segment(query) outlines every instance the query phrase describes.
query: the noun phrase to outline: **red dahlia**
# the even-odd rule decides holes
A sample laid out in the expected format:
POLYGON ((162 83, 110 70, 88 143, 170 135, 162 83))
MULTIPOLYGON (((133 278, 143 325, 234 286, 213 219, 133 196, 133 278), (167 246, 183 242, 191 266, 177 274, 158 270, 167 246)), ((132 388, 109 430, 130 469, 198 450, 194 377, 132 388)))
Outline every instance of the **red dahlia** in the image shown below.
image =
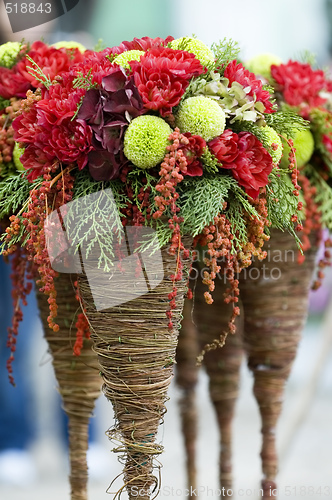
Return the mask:
POLYGON ((21 98, 26 96, 26 92, 31 88, 29 82, 20 74, 16 74, 15 70, 6 68, 0 66, 0 96, 5 99, 8 99, 12 97, 19 97, 21 98))
POLYGON ((240 132, 238 135, 230 130, 225 130, 223 134, 208 143, 210 149, 222 164, 219 168, 231 169, 233 177, 238 181, 239 185, 243 187, 249 196, 253 198, 257 198, 259 194, 259 189, 267 185, 268 181, 268 176, 271 172, 273 167, 272 157, 266 150, 258 139, 252 134, 248 132, 240 132))
POLYGON ((251 73, 249 70, 245 69, 243 65, 235 60, 232 60, 226 67, 224 73, 224 77, 229 80, 229 88, 232 84, 235 81, 241 84, 244 88, 250 87, 248 95, 254 98, 255 101, 262 102, 265 108, 263 113, 270 113, 274 112, 270 93, 262 88, 262 84, 261 80, 257 79, 254 73, 251 73))
POLYGON ((188 85, 191 78, 199 75, 203 72, 203 68, 200 62, 194 55, 184 51, 161 47, 150 49, 139 61, 131 62, 132 73, 134 77, 135 83, 142 98, 145 108, 153 110, 158 110, 162 117, 171 114, 173 106, 178 105, 188 85))
POLYGON ((179 147, 183 152, 187 162, 187 170, 185 175, 194 176, 203 176, 203 168, 199 158, 202 154, 204 149, 206 146, 206 142, 201 136, 193 135, 186 133, 182 135, 188 139, 188 144, 179 147))
MULTIPOLYGON (((84 56, 77 48, 71 49, 62 48, 60 49, 47 45, 40 41, 37 41, 32 44, 30 49, 28 52, 29 57, 35 62, 46 76, 52 81, 58 76, 65 72, 67 72, 71 66, 83 60, 84 56)), ((30 82, 33 87, 38 88, 44 85, 29 73, 30 69, 34 65, 25 57, 14 66, 16 72, 22 75, 27 82, 30 82)))
POLYGON ((309 64, 290 60, 287 64, 282 64, 278 66, 274 65, 271 66, 271 74, 276 83, 275 89, 282 93, 284 98, 287 103, 293 106, 301 106, 304 110, 304 115, 308 111, 308 107, 318 107, 327 101, 319 95, 322 90, 328 89, 329 85, 322 70, 313 70, 309 64))
POLYGON ((159 37, 153 39, 149 37, 137 38, 136 37, 130 42, 126 41, 122 42, 119 46, 113 47, 110 52, 113 54, 119 54, 129 50, 137 50, 146 51, 151 48, 165 46, 174 39, 172 36, 168 36, 165 40, 159 37))

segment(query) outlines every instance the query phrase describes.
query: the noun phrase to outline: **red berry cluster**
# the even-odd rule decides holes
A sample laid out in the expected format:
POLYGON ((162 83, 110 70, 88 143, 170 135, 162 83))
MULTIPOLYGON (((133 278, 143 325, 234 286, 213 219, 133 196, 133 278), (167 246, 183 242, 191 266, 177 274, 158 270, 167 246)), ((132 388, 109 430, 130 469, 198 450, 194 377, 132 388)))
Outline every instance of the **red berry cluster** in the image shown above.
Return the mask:
MULTIPOLYGON (((221 270, 224 273, 229 285, 224 295, 224 299, 225 303, 237 303, 239 294, 239 281, 235 278, 239 270, 238 263, 236 257, 232 252, 232 228, 230 223, 224 214, 220 214, 214 218, 214 220, 212 224, 204 228, 203 232, 195 240, 195 244, 199 244, 208 248, 207 255, 209 256, 204 258, 204 264, 210 270, 204 271, 203 284, 207 285, 209 290, 204 293, 205 300, 210 305, 213 301, 211 294, 215 287, 214 281, 221 270)), ((240 312, 238 307, 233 307, 232 315, 229 322, 229 332, 235 333, 235 328, 234 321, 240 312)), ((224 205, 224 209, 227 207, 224 205)))
POLYGON ((319 261, 318 265, 317 278, 314 282, 312 286, 312 290, 316 290, 320 287, 325 276, 322 270, 326 267, 331 267, 332 263, 332 255, 330 249, 332 246, 332 240, 329 238, 324 241, 325 250, 324 251, 324 257, 319 261))
MULTIPOLYGON (((79 356, 83 347, 84 339, 90 339, 90 327, 85 313, 83 312, 78 314, 76 323, 75 324, 76 330, 76 338, 75 343, 73 349, 73 355, 79 356)), ((76 290, 76 299, 82 304, 79 294, 78 285, 77 281, 73 283, 76 290)))
MULTIPOLYGON (((299 198, 299 192, 301 189, 299 182, 299 175, 300 173, 297 167, 294 144, 292 139, 285 139, 288 143, 290 150, 288 160, 289 158, 289 169, 291 176, 291 180, 294 187, 293 194, 299 198)), ((298 223, 298 216, 295 212, 291 218, 292 222, 297 223, 295 230, 298 231, 302 231, 303 227, 301 223, 298 223)), ((301 211, 304 205, 299 201, 297 207, 297 212, 301 211)))
POLYGON ((12 126, 12 122, 20 106, 20 101, 12 97, 10 106, 5 109, 3 114, 0 115, 0 164, 8 163, 12 161, 12 155, 15 142, 14 139, 14 131, 12 126))
POLYGON ((11 258, 11 263, 12 271, 11 278, 13 286, 12 291, 12 295, 14 310, 12 325, 8 330, 7 346, 10 350, 10 356, 7 361, 7 367, 10 382, 14 385, 13 371, 12 364, 14 360, 14 355, 15 351, 19 325, 23 318, 23 313, 20 304, 27 305, 26 297, 32 291, 31 273, 29 271, 30 267, 25 250, 21 247, 17 247, 11 258))
POLYGON ((172 233, 170 245, 167 252, 171 255, 176 255, 176 273, 169 276, 173 283, 173 288, 168 297, 170 301, 170 309, 166 312, 169 319, 168 327, 173 329, 172 317, 173 311, 176 307, 176 301, 177 291, 176 282, 181 281, 183 276, 183 266, 182 259, 189 259, 190 251, 184 247, 181 237, 180 225, 183 221, 183 217, 177 216, 180 210, 177 206, 177 202, 179 195, 176 190, 177 185, 182 181, 187 171, 187 160, 182 148, 189 143, 189 139, 179 132, 177 127, 169 137, 170 145, 167 146, 167 153, 161 165, 160 174, 160 179, 156 186, 156 190, 161 194, 154 197, 154 199, 157 210, 152 214, 155 220, 160 219, 168 209, 171 215, 167 222, 172 233))
POLYGON ((123 216, 122 222, 125 227, 129 222, 136 226, 140 226, 144 225, 145 221, 150 219, 151 205, 150 201, 151 189, 147 184, 147 180, 144 176, 142 179, 142 185, 136 199, 133 188, 127 181, 127 175, 133 168, 129 166, 125 166, 121 171, 120 175, 120 179, 124 184, 125 188, 125 192, 130 201, 128 202, 126 207, 120 210, 123 216), (136 202, 139 201, 139 207, 136 202))
POLYGON ((321 213, 317 204, 315 201, 316 187, 312 186, 308 178, 304 175, 300 175, 299 180, 301 187, 305 204, 305 217, 302 234, 301 235, 301 246, 302 252, 299 251, 298 256, 298 261, 301 265, 305 259, 305 254, 303 253, 311 248, 310 235, 314 232, 321 230, 321 213))

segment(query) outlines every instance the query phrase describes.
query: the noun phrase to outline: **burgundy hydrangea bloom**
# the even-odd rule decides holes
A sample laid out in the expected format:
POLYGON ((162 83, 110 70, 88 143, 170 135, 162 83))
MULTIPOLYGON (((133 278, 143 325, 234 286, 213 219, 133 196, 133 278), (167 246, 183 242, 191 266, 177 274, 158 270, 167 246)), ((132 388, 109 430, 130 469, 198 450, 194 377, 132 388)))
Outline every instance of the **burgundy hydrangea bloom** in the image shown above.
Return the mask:
POLYGON ((206 142, 201 136, 195 135, 191 135, 190 133, 186 133, 182 134, 189 140, 188 144, 180 147, 186 158, 187 162, 187 170, 186 175, 191 176, 203 176, 203 168, 199 158, 202 155, 203 151, 206 146, 206 142))
MULTIPOLYGON (((31 46, 28 52, 29 57, 35 62, 46 76, 52 81, 58 76, 68 71, 72 65, 84 60, 84 55, 76 48, 71 49, 63 48, 57 49, 40 41, 36 41, 31 46)), ((41 87, 44 85, 33 76, 29 73, 30 69, 34 65, 24 56, 14 67, 16 73, 18 73, 35 88, 41 87)))
POLYGON ((17 97, 22 98, 26 96, 26 92, 31 88, 30 84, 21 74, 17 74, 14 69, 9 69, 4 67, 0 67, 0 96, 6 99, 13 97, 17 97))
POLYGON ((142 100, 134 83, 133 77, 129 78, 121 67, 117 67, 117 70, 102 79, 102 89, 92 89, 88 90, 84 98, 78 114, 78 119, 87 123, 91 128, 93 135, 92 143, 94 148, 89 155, 89 169, 93 178, 97 180, 109 180, 118 177, 120 170, 128 160, 126 158, 123 153, 123 139, 124 133, 131 120, 145 112, 142 100))
POLYGON ((289 60, 287 64, 275 65, 271 65, 271 74, 276 83, 275 87, 277 91, 281 92, 286 102, 292 106, 302 106, 305 117, 309 107, 318 107, 326 102, 326 99, 320 96, 320 92, 329 88, 330 84, 326 79, 323 70, 315 70, 308 64, 295 61, 289 60))
POLYGON ((238 181, 239 185, 243 187, 249 196, 256 198, 258 197, 260 188, 266 186, 268 182, 268 176, 271 172, 273 167, 273 163, 271 155, 265 149, 260 141, 252 134, 248 132, 241 132, 237 134, 227 129, 222 135, 214 139, 208 143, 210 149, 222 164, 220 168, 231 169, 233 177, 238 181), (235 150, 235 144, 237 148, 237 154, 235 150))
POLYGON ((166 46, 174 39, 172 36, 168 36, 165 40, 159 37, 153 39, 149 37, 137 38, 136 37, 131 41, 124 41, 118 46, 111 48, 110 51, 113 54, 119 54, 129 50, 137 50, 146 51, 149 49, 157 47, 166 46))
POLYGON ((274 111, 270 93, 262 88, 262 84, 261 80, 257 79, 254 73, 252 73, 244 67, 241 63, 237 63, 237 61, 233 59, 226 67, 224 73, 224 77, 228 78, 230 87, 234 81, 238 82, 245 88, 250 87, 249 96, 254 97, 256 101, 262 102, 265 108, 264 113, 273 113, 274 111))
POLYGON ((171 48, 158 47, 150 50, 137 61, 131 62, 131 67, 138 90, 147 109, 159 111, 160 115, 164 117, 171 114, 173 106, 178 105, 192 77, 197 76, 203 73, 203 68, 199 60, 192 54, 185 51, 171 49, 171 48))

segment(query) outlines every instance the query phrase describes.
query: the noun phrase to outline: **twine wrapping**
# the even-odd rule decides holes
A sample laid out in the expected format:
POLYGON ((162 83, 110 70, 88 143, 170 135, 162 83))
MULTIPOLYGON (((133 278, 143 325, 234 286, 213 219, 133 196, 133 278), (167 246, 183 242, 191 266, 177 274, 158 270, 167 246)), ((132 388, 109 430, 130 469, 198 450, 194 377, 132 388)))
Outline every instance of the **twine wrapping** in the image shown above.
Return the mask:
MULTIPOLYGON (((173 290, 172 274, 176 274, 177 265, 175 256, 168 255, 167 248, 162 248, 162 255, 164 266, 164 277, 158 286, 146 294, 115 307, 100 311, 96 311, 86 275, 79 276, 79 287, 91 329, 91 336, 98 359, 103 380, 103 391, 107 399, 112 403, 116 422, 113 428, 108 431, 109 438, 118 442, 118 446, 113 451, 120 453, 120 459, 124 464, 124 485, 116 494, 120 494, 123 489, 127 489, 129 498, 147 500, 157 495, 159 487, 158 479, 153 475, 154 458, 162 452, 163 447, 155 442, 157 431, 166 411, 165 404, 167 393, 173 374, 179 327, 183 306, 184 297, 187 287, 188 271, 183 273, 183 278, 176 283, 177 290, 176 307, 173 311, 173 327, 169 328, 167 314, 170 301, 168 296, 173 290)), ((133 283, 130 279, 123 287, 132 288, 133 283)), ((191 243, 191 238, 183 243, 187 249, 191 243)), ((184 271, 188 268, 189 260, 184 260, 184 271)))
POLYGON ((45 335, 53 360, 55 375, 59 385, 58 389, 63 401, 63 407, 68 417, 69 437, 70 472, 71 500, 87 500, 87 490, 88 472, 86 455, 88 447, 88 431, 89 421, 94 409, 96 398, 100 395, 101 381, 96 354, 91 350, 91 340, 85 340, 80 356, 73 356, 73 346, 75 342, 75 330, 76 313, 80 311, 79 303, 76 299, 72 283, 77 278, 67 274, 60 274, 55 281, 55 286, 57 293, 58 314, 57 321, 60 327, 59 331, 56 333, 49 329, 47 319, 49 312, 49 307, 46 296, 42 292, 37 292, 37 298, 45 335))
POLYGON ((183 312, 183 320, 181 326, 176 354, 176 382, 182 391, 181 398, 179 402, 180 408, 182 434, 184 441, 186 460, 187 484, 189 492, 192 492, 197 487, 196 452, 197 430, 197 418, 196 397, 195 393, 198 380, 199 367, 197 366, 196 359, 199 353, 198 336, 196 328, 192 321, 192 310, 193 304, 192 300, 185 300, 183 312))
MULTIPOLYGON (((216 413, 220 436, 219 478, 221 491, 227 494, 232 488, 232 424, 234 416, 235 404, 238 398, 240 379, 240 369, 243 356, 243 349, 241 336, 243 329, 243 310, 236 320, 236 334, 228 334, 224 346, 206 352, 203 361, 209 380, 209 387, 210 397, 216 413)), ((210 305, 205 303, 203 295, 205 288, 200 277, 197 281, 194 308, 194 319, 197 326, 200 344, 201 348, 219 338, 222 333, 228 331, 228 323, 232 313, 232 306, 224 303, 224 293, 227 287, 223 282, 223 277, 219 275, 215 282, 215 289, 213 293, 214 302, 210 305)))
POLYGON ((248 359, 248 365, 254 376, 254 394, 259 406, 262 423, 262 435, 263 439, 261 453, 264 478, 262 482, 263 498, 277 498, 270 492, 277 487, 275 482, 278 466, 278 459, 276 451, 276 425, 281 412, 284 388, 290 373, 307 315, 309 290, 315 263, 316 245, 306 252, 306 258, 302 266, 297 263, 297 249, 293 236, 275 229, 271 233, 269 256, 267 260, 255 263, 250 267, 256 270, 241 278, 240 290, 244 311, 244 344, 248 359))

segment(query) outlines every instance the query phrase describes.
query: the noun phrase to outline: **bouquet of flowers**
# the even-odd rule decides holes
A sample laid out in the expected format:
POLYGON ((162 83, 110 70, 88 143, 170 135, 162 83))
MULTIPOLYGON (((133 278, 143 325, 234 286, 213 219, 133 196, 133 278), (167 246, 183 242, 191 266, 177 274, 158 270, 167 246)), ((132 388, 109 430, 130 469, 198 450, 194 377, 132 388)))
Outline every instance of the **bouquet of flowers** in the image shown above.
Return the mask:
MULTIPOLYGON (((80 346, 81 356, 77 359, 73 353, 72 325, 87 325, 81 316, 76 317, 79 306, 73 283, 77 278, 68 274, 60 274, 55 281, 56 291, 62 290, 57 299, 59 332, 55 334, 48 326, 49 306, 47 299, 43 293, 37 291, 37 298, 45 335, 53 360, 53 364, 65 412, 68 416, 71 473, 70 478, 73 500, 81 500, 87 497, 87 473, 86 452, 88 445, 88 426, 96 399, 100 393, 101 384, 95 355, 91 350, 90 342, 86 340, 84 346, 80 346)), ((53 79, 68 71, 71 65, 83 61, 84 47, 72 42, 61 42, 55 46, 50 46, 40 41, 36 41, 31 46, 17 43, 9 42, 0 46, 0 118, 2 125, 0 132, 0 142, 1 216, 3 225, 9 225, 8 217, 22 209, 21 201, 13 196, 10 203, 6 203, 6 186, 13 182, 12 195, 15 189, 15 184, 20 187, 23 167, 19 159, 21 151, 14 139, 13 119, 20 109, 21 102, 28 90, 35 91, 43 85, 31 73, 31 61, 38 65, 41 71, 53 79)), ((11 365, 15 348, 19 322, 21 315, 20 302, 25 303, 25 296, 30 290, 32 284, 24 280, 26 265, 21 266, 26 260, 24 245, 18 244, 11 258, 13 269, 12 279, 14 284, 13 297, 15 315, 9 337, 9 346, 12 352, 8 365, 11 381, 14 382, 11 365)), ((32 279, 38 279, 38 273, 32 262, 28 269, 32 279)))
MULTIPOLYGON (((272 490, 276 488, 275 481, 278 464, 275 442, 275 431, 282 407, 284 387, 290 372, 307 315, 309 291, 315 266, 315 259, 322 228, 331 229, 331 213, 332 201, 331 178, 331 79, 321 70, 315 69, 310 62, 289 61, 284 64, 274 56, 264 54, 249 61, 245 66, 260 75, 262 81, 272 86, 279 110, 295 112, 309 122, 310 128, 296 131, 292 138, 286 135, 282 138, 283 152, 279 166, 281 170, 287 167, 289 151, 294 150, 300 196, 303 206, 303 229, 299 234, 301 241, 301 251, 297 250, 292 240, 277 229, 272 230, 269 245, 269 263, 277 262, 279 279, 264 279, 264 263, 256 263, 259 278, 251 277, 250 273, 240 280, 240 293, 244 315, 244 346, 247 352, 248 364, 255 377, 254 392, 261 412, 263 441, 261 454, 264 476, 262 484, 264 498, 269 498, 272 490)), ((318 275, 312 286, 317 289, 324 276, 323 269, 330 264, 331 256, 330 251, 331 241, 328 237, 325 242, 325 253, 318 266, 318 275)), ((219 359, 232 366, 232 358, 224 359, 227 353, 219 352, 219 359)), ((222 388, 228 379, 227 374, 218 384, 222 388)), ((208 315, 206 310, 200 316, 208 315)), ((201 319, 200 328, 205 323, 201 319)))
MULTIPOLYGON (((108 435, 119 442, 117 449, 124 457, 124 480, 130 497, 149 498, 156 479, 153 475, 153 457, 163 450, 155 441, 157 430, 165 410, 165 402, 174 364, 178 330, 189 274, 193 244, 206 247, 204 280, 206 301, 211 303, 215 277, 221 271, 229 283, 224 298, 232 307, 228 328, 232 333, 238 313, 238 272, 250 265, 253 255, 262 260, 266 255, 263 249, 271 225, 289 231, 297 241, 301 208, 293 148, 289 154, 289 170, 278 167, 283 148, 280 135, 287 136, 306 128, 305 120, 292 111, 277 111, 270 89, 237 61, 238 46, 226 39, 210 48, 196 38, 165 39, 144 37, 98 52, 88 51, 65 72, 54 77, 33 60, 31 73, 38 84, 37 91, 29 90, 12 125, 15 139, 21 149, 20 161, 25 171, 0 182, 1 210, 14 213, 4 235, 3 251, 8 255, 19 246, 26 249, 18 265, 21 279, 32 262, 39 271, 41 289, 48 297, 50 307, 49 326, 57 332, 57 295, 53 283, 58 271, 79 274, 79 292, 85 317, 88 321, 104 384, 104 394, 114 405, 116 424, 108 435)), ((204 350, 224 344, 225 332, 204 350)), ((16 297, 26 295, 20 278, 16 297)), ((83 333, 79 328, 77 343, 79 347, 83 333)))

